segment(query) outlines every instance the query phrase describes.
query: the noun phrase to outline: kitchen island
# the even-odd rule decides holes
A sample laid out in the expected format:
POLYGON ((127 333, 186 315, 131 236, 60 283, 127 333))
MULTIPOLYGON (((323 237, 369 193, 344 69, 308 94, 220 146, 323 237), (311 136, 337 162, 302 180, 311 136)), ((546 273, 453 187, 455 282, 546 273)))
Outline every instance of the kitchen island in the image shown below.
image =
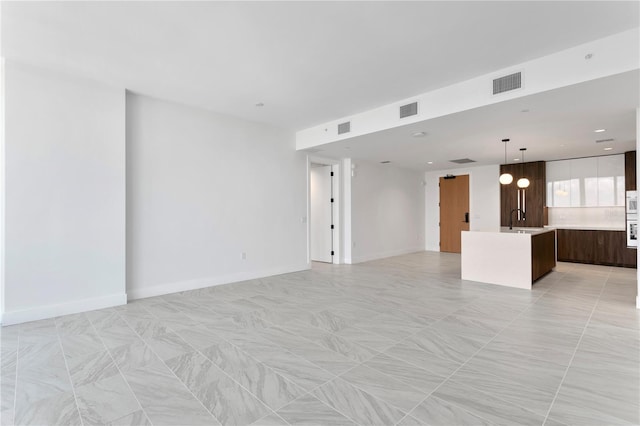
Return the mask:
POLYGON ((461 263, 462 279, 525 289, 531 289, 533 282, 556 267, 556 234, 555 229, 543 228, 515 228, 511 229, 504 227, 494 231, 462 231, 461 263))

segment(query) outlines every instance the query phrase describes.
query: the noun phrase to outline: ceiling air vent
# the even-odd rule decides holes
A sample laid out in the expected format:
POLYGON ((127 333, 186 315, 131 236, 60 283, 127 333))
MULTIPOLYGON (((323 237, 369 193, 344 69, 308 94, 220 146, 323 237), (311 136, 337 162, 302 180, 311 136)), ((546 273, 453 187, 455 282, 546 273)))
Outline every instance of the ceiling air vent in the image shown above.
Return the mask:
POLYGON ((401 106, 399 109, 400 113, 400 118, 403 118, 411 116, 417 115, 418 111, 418 104, 417 102, 413 102, 413 103, 401 106))
POLYGON ((450 160, 450 162, 458 164, 464 164, 476 162, 475 160, 472 160, 468 158, 464 158, 462 159, 450 160))
POLYGON ((493 80, 493 93, 494 95, 505 92, 521 88, 522 86, 522 72, 518 72, 513 74, 498 78, 493 80))
POLYGON ((603 139, 597 140, 594 142, 599 143, 612 142, 615 140, 612 138, 607 138, 609 139, 603 139))
POLYGON ((338 124, 338 134, 342 134, 350 132, 350 120, 349 122, 345 122, 340 124, 338 124))

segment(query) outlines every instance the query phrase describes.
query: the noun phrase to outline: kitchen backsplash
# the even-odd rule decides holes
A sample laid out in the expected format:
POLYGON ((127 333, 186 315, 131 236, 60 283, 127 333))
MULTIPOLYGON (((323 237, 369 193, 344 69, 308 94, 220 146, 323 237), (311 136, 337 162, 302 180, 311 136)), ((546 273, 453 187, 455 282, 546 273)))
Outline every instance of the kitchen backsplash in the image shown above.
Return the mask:
POLYGON ((569 227, 602 228, 618 229, 625 230, 625 207, 552 207, 548 208, 548 212, 549 226, 554 226, 558 227, 565 226, 569 227))

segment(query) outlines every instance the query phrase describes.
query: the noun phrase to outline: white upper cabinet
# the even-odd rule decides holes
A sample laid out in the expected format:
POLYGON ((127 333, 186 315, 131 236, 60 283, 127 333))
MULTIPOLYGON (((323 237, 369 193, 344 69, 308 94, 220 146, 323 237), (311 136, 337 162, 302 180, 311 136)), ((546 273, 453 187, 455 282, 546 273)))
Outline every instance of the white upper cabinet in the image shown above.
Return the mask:
POLYGON ((547 202, 547 207, 600 207, 625 206, 624 163, 624 155, 615 155, 546 162, 547 202))

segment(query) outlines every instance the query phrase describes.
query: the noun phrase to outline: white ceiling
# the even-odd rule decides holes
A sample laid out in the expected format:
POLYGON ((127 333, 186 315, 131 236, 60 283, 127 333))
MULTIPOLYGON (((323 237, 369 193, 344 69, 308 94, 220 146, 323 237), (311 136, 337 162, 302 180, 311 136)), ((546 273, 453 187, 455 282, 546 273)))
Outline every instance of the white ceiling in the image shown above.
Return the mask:
POLYGON ((454 159, 469 158, 476 161, 473 165, 504 164, 504 145, 501 140, 509 137, 507 162, 520 158, 519 148, 527 148, 525 161, 549 160, 622 153, 636 148, 636 109, 640 104, 640 71, 629 72, 495 104, 488 106, 328 144, 313 149, 314 155, 339 158, 346 157, 377 162, 389 160, 396 166, 421 170, 438 170, 470 167, 449 162, 454 159), (425 137, 412 137, 415 132, 427 132, 425 137), (598 143, 594 141, 613 138, 614 142, 598 143), (607 129, 602 133, 595 133, 594 129, 607 129), (614 149, 604 152, 605 146, 614 149))
MULTIPOLYGON (((3 57, 82 75, 137 92, 291 129, 298 130, 376 107, 638 26, 639 4, 635 1, 504 2, 386 2, 2 2, 2 53, 3 57), (261 109, 254 106, 259 102, 266 104, 261 109)), ((476 129, 491 142, 510 135, 516 145, 529 145, 532 159, 540 156, 533 147, 547 134, 556 144, 563 134, 577 134, 579 125, 570 122, 582 118, 563 108, 566 119, 539 108, 553 108, 559 104, 542 96, 539 104, 525 105, 533 109, 526 119, 506 120, 509 106, 500 104, 478 114, 492 124, 510 124, 497 133, 483 127, 472 111, 461 115, 469 124, 450 126, 454 117, 436 120, 428 130, 433 134, 419 143, 440 143, 427 157, 437 161, 465 155, 484 161, 502 148, 493 146, 486 152, 462 145, 460 140, 477 143, 479 135, 461 134, 458 128, 476 129), (438 157, 444 140, 450 150, 442 159, 438 157), (524 132, 533 128, 547 129, 531 135, 524 132), (437 140, 438 131, 449 136, 437 140), (517 127, 519 120, 530 121, 517 127), (562 122, 569 124, 562 133, 562 122)), ((609 117, 601 108, 598 118, 625 121, 627 116, 609 117)), ((411 162, 410 150, 397 162, 411 162)), ((630 136, 623 132, 619 139, 626 140, 630 136)))

